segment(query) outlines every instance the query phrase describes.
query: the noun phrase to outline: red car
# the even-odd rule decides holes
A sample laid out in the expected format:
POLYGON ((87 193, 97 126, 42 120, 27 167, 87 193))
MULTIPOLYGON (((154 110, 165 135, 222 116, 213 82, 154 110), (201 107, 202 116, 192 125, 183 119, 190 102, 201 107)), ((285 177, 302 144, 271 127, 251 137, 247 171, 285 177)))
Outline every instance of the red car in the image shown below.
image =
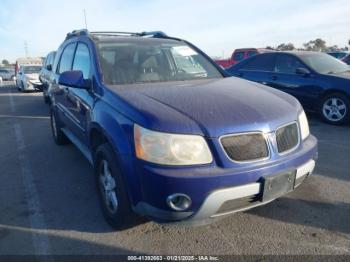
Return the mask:
POLYGON ((258 48, 243 48, 239 49, 235 49, 231 57, 232 58, 226 59, 215 60, 215 62, 224 68, 227 68, 247 58, 257 54, 266 52, 270 51, 268 49, 258 48))

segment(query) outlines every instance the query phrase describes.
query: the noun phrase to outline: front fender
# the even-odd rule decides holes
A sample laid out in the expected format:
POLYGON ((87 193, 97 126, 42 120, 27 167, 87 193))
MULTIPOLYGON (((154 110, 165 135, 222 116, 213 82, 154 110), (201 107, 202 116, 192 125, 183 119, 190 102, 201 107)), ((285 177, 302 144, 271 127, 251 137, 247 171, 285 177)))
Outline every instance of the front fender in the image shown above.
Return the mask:
POLYGON ((108 140, 115 150, 117 154, 132 154, 133 148, 131 147, 133 139, 133 123, 129 119, 124 116, 107 104, 102 102, 97 102, 93 111, 92 121, 90 124, 90 130, 93 128, 98 128, 108 140))

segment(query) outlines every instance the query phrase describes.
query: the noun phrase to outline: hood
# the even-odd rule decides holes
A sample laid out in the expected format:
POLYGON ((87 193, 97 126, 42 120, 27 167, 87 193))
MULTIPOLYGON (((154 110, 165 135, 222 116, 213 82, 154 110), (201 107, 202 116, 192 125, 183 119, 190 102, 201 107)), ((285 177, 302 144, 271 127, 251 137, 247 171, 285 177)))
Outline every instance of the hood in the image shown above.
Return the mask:
POLYGON ((217 137, 225 134, 250 131, 259 131, 268 132, 274 130, 281 125, 297 120, 301 107, 298 101, 286 93, 255 83, 237 78, 231 78, 174 82, 138 84, 119 86, 110 86, 110 90, 115 92, 126 102, 143 116, 143 123, 137 123, 149 129, 166 132, 189 134, 200 134, 209 137, 217 137))
POLYGON ((326 74, 326 76, 328 76, 340 78, 348 80, 350 80, 350 68, 349 66, 349 71, 341 72, 340 73, 326 74))
POLYGON ((32 80, 35 81, 39 80, 39 74, 37 73, 33 73, 29 74, 25 74, 25 76, 26 76, 28 80, 32 80))

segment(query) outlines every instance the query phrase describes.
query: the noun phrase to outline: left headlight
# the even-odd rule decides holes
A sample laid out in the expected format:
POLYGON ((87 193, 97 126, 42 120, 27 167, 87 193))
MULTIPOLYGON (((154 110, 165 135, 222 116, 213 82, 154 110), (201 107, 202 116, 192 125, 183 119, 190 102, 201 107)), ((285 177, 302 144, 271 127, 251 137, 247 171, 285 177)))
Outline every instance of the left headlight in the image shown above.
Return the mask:
POLYGON ((299 122, 301 133, 302 140, 305 140, 309 135, 310 134, 308 121, 306 115, 304 111, 302 111, 299 116, 299 122))
POLYGON ((149 130, 135 124, 134 127, 134 139, 136 155, 138 158, 149 162, 166 165, 188 165, 207 164, 212 162, 212 156, 208 146, 204 138, 196 135, 190 135, 170 134, 149 130))

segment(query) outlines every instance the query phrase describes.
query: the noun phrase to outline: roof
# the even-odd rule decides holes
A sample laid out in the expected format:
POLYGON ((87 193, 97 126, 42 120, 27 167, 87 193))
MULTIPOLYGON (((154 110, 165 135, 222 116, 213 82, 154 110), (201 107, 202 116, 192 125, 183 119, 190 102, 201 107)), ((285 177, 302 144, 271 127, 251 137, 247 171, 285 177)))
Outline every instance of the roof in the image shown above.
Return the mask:
POLYGON ((322 52, 308 51, 296 51, 298 50, 290 51, 275 51, 271 50, 273 51, 267 53, 272 54, 274 53, 279 54, 289 54, 299 56, 303 56, 315 54, 323 54, 322 52))

